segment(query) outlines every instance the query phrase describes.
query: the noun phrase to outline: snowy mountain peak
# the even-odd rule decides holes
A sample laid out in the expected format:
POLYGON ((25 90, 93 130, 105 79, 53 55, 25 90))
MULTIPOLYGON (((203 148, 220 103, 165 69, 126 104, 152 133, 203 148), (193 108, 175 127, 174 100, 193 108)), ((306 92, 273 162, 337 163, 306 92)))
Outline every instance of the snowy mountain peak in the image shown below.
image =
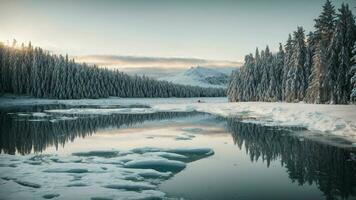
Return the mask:
POLYGON ((222 88, 226 87, 226 85, 228 81, 228 75, 215 69, 199 66, 195 67, 192 67, 187 70, 183 72, 173 76, 165 77, 160 78, 160 80, 164 80, 169 81, 173 83, 187 85, 199 86, 204 87, 218 87, 222 88))
POLYGON ((223 73, 216 70, 203 67, 199 66, 195 67, 192 67, 188 70, 184 72, 185 75, 190 76, 195 76, 208 77, 221 76, 225 75, 223 73))

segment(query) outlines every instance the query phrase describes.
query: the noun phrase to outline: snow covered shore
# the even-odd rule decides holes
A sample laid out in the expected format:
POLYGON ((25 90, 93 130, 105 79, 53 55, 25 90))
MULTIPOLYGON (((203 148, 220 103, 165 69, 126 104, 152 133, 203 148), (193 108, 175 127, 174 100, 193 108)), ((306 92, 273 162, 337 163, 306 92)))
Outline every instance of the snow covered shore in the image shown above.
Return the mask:
POLYGON ((49 113, 74 114, 103 114, 126 113, 142 113, 165 112, 184 112, 195 111, 204 112, 224 117, 235 116, 240 116, 244 118, 246 122, 257 123, 273 126, 301 126, 313 131, 320 131, 321 133, 332 134, 345 137, 353 141, 356 140, 356 105, 327 105, 315 104, 293 103, 288 103, 248 102, 241 102, 233 103, 227 102, 227 98, 119 98, 97 99, 67 100, 35 99, 33 98, 0 98, 0 109, 5 107, 32 105, 61 104, 72 106, 86 105, 95 106, 99 108, 76 108, 48 110, 44 112, 49 113), (116 105, 146 105, 151 108, 109 108, 116 105), (200 99, 202 103, 197 103, 200 99))

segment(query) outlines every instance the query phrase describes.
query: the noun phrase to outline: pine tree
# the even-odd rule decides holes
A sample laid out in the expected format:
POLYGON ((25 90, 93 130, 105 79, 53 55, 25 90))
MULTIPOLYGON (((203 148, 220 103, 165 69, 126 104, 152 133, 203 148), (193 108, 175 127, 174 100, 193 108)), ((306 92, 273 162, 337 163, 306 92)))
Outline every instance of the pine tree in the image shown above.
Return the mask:
POLYGON ((297 31, 295 32, 294 33, 294 40, 295 42, 293 48, 292 60, 294 71, 295 71, 293 79, 293 83, 294 95, 295 95, 294 100, 301 101, 304 99, 305 94, 307 86, 307 79, 306 74, 307 74, 305 66, 306 58, 306 50, 305 39, 304 30, 302 27, 298 27, 297 31))
POLYGON ((329 0, 327 0, 323 7, 322 13, 319 16, 315 21, 315 38, 317 41, 316 46, 316 50, 315 52, 317 60, 313 61, 314 66, 321 68, 315 70, 320 72, 319 77, 315 77, 319 79, 320 91, 318 92, 320 96, 320 101, 323 103, 329 101, 330 97, 330 92, 334 83, 330 82, 330 78, 333 74, 331 71, 328 60, 329 55, 330 57, 330 52, 327 50, 330 44, 335 26, 335 11, 334 7, 329 0))
POLYGON ((283 100, 282 99, 282 93, 283 87, 282 89, 283 79, 283 71, 284 65, 285 55, 282 44, 280 42, 279 46, 279 50, 276 56, 274 65, 275 67, 274 73, 276 80, 276 99, 279 101, 283 100))
POLYGON ((355 102, 356 102, 356 41, 354 44, 353 55, 352 59, 353 65, 350 71, 352 76, 350 80, 351 85, 352 89, 350 96, 350 101, 355 102))
POLYGON ((328 81, 330 86, 332 86, 331 91, 331 102, 336 104, 340 103, 344 104, 348 102, 351 90, 350 82, 347 80, 350 80, 350 76, 349 72, 351 68, 351 64, 352 52, 353 45, 356 39, 356 31, 354 17, 348 7, 348 5, 342 4, 338 16, 336 23, 336 27, 334 32, 329 50, 330 52, 328 75, 329 79, 328 81))
POLYGON ((291 60, 293 45, 293 41, 291 35, 289 34, 287 41, 285 45, 285 49, 284 64, 283 70, 282 89, 282 100, 285 101, 286 101, 287 97, 287 94, 289 94, 291 90, 290 86, 290 82, 289 73, 291 66, 291 60))

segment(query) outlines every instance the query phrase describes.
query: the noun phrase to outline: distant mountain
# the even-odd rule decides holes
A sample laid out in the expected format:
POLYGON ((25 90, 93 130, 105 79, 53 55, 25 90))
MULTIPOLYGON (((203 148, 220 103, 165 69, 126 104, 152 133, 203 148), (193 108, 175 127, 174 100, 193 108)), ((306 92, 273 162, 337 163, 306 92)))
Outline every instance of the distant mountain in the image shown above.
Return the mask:
POLYGON ((175 75, 164 77, 159 78, 159 80, 164 80, 177 84, 190 85, 204 87, 208 87, 223 88, 227 87, 228 80, 231 73, 231 71, 235 68, 212 69, 214 68, 197 66, 198 67, 192 67, 189 69, 175 75))

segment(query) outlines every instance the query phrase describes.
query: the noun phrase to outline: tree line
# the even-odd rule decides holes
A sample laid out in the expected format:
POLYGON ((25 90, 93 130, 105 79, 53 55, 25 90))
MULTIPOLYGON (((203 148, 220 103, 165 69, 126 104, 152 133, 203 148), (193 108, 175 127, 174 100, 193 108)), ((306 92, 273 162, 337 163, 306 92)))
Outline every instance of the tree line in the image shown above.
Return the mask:
POLYGON ((315 20, 314 31, 305 35, 305 30, 301 27, 297 27, 296 31, 289 35, 285 45, 280 44, 279 49, 277 53, 272 53, 268 46, 261 51, 257 48, 255 54, 250 54, 245 56, 245 62, 241 69, 232 73, 227 92, 230 101, 278 101, 295 102, 304 101, 310 103, 321 103, 344 104, 356 100, 356 32, 355 20, 353 15, 347 4, 342 4, 337 14, 331 2, 327 0, 323 7, 321 14, 315 20))
POLYGON ((22 44, 19 48, 14 39, 12 46, 0 43, 0 93, 10 93, 22 95, 24 94, 40 98, 75 99, 88 98, 106 98, 110 96, 125 97, 207 97, 226 96, 226 91, 218 88, 205 88, 194 86, 186 86, 175 84, 165 81, 157 81, 144 76, 130 76, 117 70, 113 70, 83 63, 76 63, 74 59, 70 59, 66 56, 52 54, 38 47, 33 47, 30 42, 28 46, 22 44))

